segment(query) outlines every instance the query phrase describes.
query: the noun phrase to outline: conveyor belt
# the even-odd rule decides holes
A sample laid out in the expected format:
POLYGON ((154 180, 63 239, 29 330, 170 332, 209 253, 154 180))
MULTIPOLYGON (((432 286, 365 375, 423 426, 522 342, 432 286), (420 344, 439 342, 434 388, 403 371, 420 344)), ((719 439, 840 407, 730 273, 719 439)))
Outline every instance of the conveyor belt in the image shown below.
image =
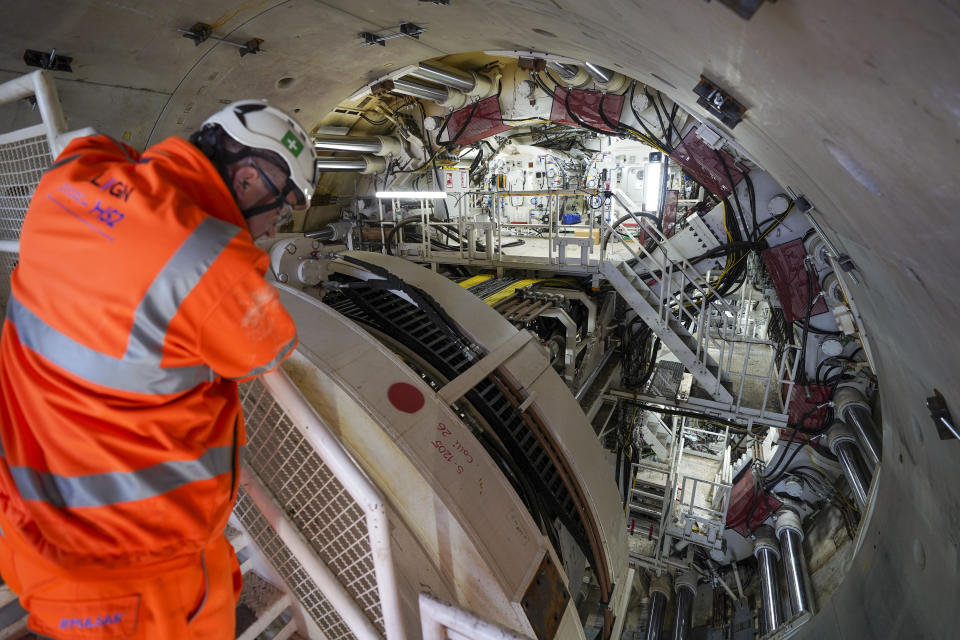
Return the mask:
MULTIPOLYGON (((482 357, 459 332, 443 311, 424 293, 387 274, 388 283, 381 280, 348 282, 338 295, 330 295, 324 301, 334 309, 355 321, 389 335, 422 358, 449 380, 454 379, 482 357), (387 286, 400 290, 418 302, 417 306, 394 294, 387 286)), ((548 519, 559 518, 570 532, 587 557, 597 557, 588 542, 580 512, 559 474, 538 440, 525 423, 522 416, 491 379, 486 378, 464 396, 490 426, 504 446, 511 460, 503 461, 503 451, 490 451, 494 460, 511 467, 505 470, 508 476, 521 476, 526 486, 534 489, 536 495, 525 496, 536 520, 537 502, 546 507, 548 519)), ((485 438, 479 439, 490 450, 485 438)))

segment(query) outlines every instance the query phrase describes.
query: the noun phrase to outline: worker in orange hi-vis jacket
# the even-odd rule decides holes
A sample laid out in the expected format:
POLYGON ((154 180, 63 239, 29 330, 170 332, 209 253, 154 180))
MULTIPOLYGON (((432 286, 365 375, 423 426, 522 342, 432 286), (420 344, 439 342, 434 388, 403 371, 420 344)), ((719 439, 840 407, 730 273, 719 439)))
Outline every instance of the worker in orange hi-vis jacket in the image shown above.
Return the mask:
POLYGON ((293 209, 306 209, 316 185, 315 152, 311 140, 293 118, 259 100, 233 103, 208 119, 189 141, 172 136, 141 154, 102 135, 73 140, 41 179, 25 217, 0 346, 0 571, 27 610, 30 630, 52 638, 232 639, 241 578, 236 558, 223 533, 237 493, 240 454, 246 438, 236 384, 275 368, 296 346, 295 325, 264 276, 269 257, 252 242, 259 235, 273 235, 276 223, 293 209))

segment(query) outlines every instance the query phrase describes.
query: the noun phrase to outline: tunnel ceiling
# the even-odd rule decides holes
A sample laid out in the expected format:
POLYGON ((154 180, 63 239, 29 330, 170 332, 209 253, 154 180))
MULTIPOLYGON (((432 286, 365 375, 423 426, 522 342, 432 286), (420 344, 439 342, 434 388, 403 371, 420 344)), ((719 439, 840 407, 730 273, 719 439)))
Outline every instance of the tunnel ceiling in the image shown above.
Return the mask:
MULTIPOLYGON (((843 637, 901 637, 909 628, 929 637, 947 637, 960 616, 954 601, 960 581, 960 441, 940 442, 923 402, 935 387, 942 390, 955 417, 960 415, 960 340, 953 335, 960 319, 957 248, 960 229, 955 207, 960 161, 960 7, 950 1, 786 0, 766 3, 747 21, 719 2, 528 0, 435 3, 410 0, 193 1, 5 1, 0 81, 31 71, 21 60, 25 49, 50 50, 73 57, 73 73, 55 72, 65 111, 73 127, 91 125, 141 148, 170 134, 186 135, 225 101, 260 96, 297 113, 308 129, 316 125, 332 107, 365 83, 405 64, 468 51, 528 49, 588 60, 619 71, 664 92, 699 117, 716 122, 695 105, 694 87, 702 74, 718 83, 748 108, 732 136, 782 183, 809 197, 820 221, 853 258, 860 282, 853 295, 864 316, 881 379, 886 450, 876 511, 850 574, 827 611, 811 625, 811 634, 843 627, 843 637), (176 31, 199 22, 211 24, 214 36, 240 42, 261 37, 263 53, 241 57, 237 48, 212 40, 196 45, 176 31), (428 29, 419 39, 396 38, 381 46, 362 46, 359 32, 394 33, 403 20, 428 29)), ((30 118, 27 106, 0 111, 6 121, 30 118)))

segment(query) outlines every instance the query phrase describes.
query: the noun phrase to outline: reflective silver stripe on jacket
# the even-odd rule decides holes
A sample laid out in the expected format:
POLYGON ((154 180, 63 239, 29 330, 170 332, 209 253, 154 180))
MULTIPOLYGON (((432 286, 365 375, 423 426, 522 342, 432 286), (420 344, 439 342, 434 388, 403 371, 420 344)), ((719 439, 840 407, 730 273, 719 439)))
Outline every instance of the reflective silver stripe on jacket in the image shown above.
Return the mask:
POLYGON ((163 462, 136 471, 103 473, 78 476, 64 476, 46 472, 39 472, 28 467, 9 467, 9 471, 23 499, 45 502, 59 508, 99 507, 155 497, 194 482, 211 479, 223 474, 232 472, 234 465, 234 445, 210 448, 199 458, 191 460, 163 462))
POLYGON ((7 316, 16 327, 20 342, 65 370, 90 382, 117 390, 146 394, 169 394, 180 393, 213 379, 215 374, 205 365, 178 367, 160 367, 166 330, 184 299, 200 281, 209 267, 241 229, 236 226, 214 218, 207 218, 196 227, 159 272, 136 309, 126 352, 122 358, 113 357, 83 345, 49 325, 11 295, 8 304, 7 316))
POLYGON ((241 229, 236 226, 215 218, 206 218, 190 235, 171 257, 154 279, 136 310, 124 359, 152 360, 159 363, 168 326, 176 314, 182 302, 200 281, 209 267, 241 229))
POLYGON ((214 373, 205 365, 161 368, 156 361, 130 361, 114 357, 92 349, 70 338, 49 325, 22 304, 11 293, 7 307, 7 317, 15 326, 21 343, 68 372, 90 382, 117 390, 146 394, 170 394, 183 392, 212 379, 214 373))
POLYGON ((276 356, 268 363, 253 369, 249 372, 243 375, 231 378, 228 380, 240 380, 261 375, 277 366, 293 349, 296 344, 297 340, 296 336, 281 348, 276 356))

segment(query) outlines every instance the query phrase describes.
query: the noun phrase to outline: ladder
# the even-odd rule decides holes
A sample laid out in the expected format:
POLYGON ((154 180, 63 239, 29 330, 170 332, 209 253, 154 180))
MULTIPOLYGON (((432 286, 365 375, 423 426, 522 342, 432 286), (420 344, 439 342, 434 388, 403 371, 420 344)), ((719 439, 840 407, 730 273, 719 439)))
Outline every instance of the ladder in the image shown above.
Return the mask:
POLYGON ((658 564, 658 556, 664 531, 665 518, 670 506, 672 475, 669 465, 658 463, 648 459, 643 459, 631 465, 631 476, 632 480, 626 516, 627 531, 630 536, 639 536, 652 541, 649 555, 645 557, 632 556, 643 564, 654 566, 658 564))

